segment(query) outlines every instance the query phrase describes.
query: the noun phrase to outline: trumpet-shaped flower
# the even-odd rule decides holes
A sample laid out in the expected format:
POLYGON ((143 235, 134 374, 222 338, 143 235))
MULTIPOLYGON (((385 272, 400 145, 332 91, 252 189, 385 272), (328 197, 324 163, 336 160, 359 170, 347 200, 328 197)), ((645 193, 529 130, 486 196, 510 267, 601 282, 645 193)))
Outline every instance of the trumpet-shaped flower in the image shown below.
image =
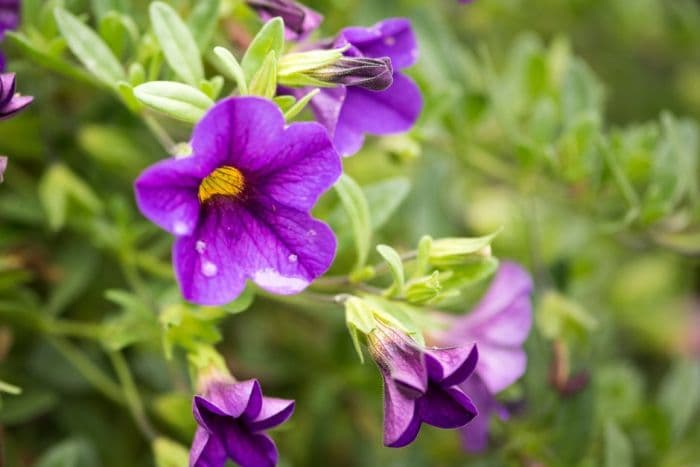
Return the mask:
POLYGON ((533 285, 530 275, 521 267, 515 263, 505 262, 500 266, 496 276, 485 295, 471 313, 457 317, 441 314, 436 318, 446 325, 444 331, 436 332, 430 336, 432 341, 440 345, 462 345, 466 343, 476 342, 479 347, 479 361, 474 374, 461 388, 473 395, 480 413, 474 422, 463 429, 465 445, 470 451, 479 451, 486 447, 489 414, 497 413, 503 418, 507 415, 505 411, 494 399, 494 395, 511 385, 524 374, 527 363, 527 357, 522 347, 529 334, 532 323, 532 306, 530 296, 533 285))
POLYGON ((242 467, 270 467, 277 464, 278 454, 274 441, 264 432, 285 422, 293 414, 295 401, 265 397, 257 380, 237 382, 230 377, 221 376, 208 381, 202 393, 194 397, 193 412, 198 425, 190 453, 190 467, 223 467, 229 458, 242 467))
POLYGON ((355 153, 362 147, 365 134, 381 135, 404 132, 410 129, 419 117, 422 107, 422 98, 419 90, 415 83, 400 71, 406 68, 412 66, 418 58, 418 46, 410 23, 407 19, 395 18, 378 23, 370 28, 354 27, 343 29, 335 41, 334 47, 351 46, 344 54, 351 57, 363 57, 381 59, 386 58, 390 59, 392 68, 391 85, 383 90, 373 90, 358 86, 343 86, 322 90, 311 102, 311 106, 319 122, 325 126, 332 138, 336 148, 341 155, 348 156, 355 153))
POLYGON ((147 218, 177 237, 173 249, 173 258, 178 282, 185 298, 198 304, 219 305, 232 301, 242 292, 248 278, 271 293, 286 294, 298 293, 329 268, 335 255, 336 239, 327 225, 311 217, 309 211, 322 193, 332 186, 341 173, 340 160, 323 128, 314 122, 286 124, 279 108, 270 101, 253 97, 236 97, 220 102, 207 113, 193 130, 191 156, 162 161, 148 168, 135 182, 137 205, 147 218))
POLYGON ((384 444, 390 447, 402 447, 414 441, 417 436, 422 423, 446 429, 462 427, 475 417, 477 410, 469 397, 459 386, 471 375, 478 361, 478 353, 475 345, 441 349, 428 349, 420 347, 403 333, 380 324, 368 336, 370 352, 378 365, 384 381, 384 444))

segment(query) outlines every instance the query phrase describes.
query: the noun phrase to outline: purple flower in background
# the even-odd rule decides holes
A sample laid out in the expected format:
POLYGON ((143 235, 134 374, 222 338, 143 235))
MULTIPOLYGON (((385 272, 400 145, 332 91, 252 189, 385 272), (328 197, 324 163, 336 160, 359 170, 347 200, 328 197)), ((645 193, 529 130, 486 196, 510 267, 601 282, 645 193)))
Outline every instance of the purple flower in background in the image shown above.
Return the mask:
POLYGON ((259 14, 261 18, 265 21, 275 17, 281 17, 284 21, 287 40, 296 41, 300 41, 306 38, 309 34, 317 29, 323 20, 323 16, 317 12, 303 5, 291 0, 246 0, 246 3, 259 14))
MULTIPOLYGON (((2 42, 7 31, 16 29, 19 25, 20 15, 20 0, 0 0, 0 42, 2 42)), ((4 56, 0 51, 0 71, 5 70, 5 60, 4 56)))
POLYGON ((16 78, 14 73, 0 73, 0 120, 6 119, 11 117, 28 106, 32 102, 33 98, 29 96, 23 96, 16 92, 16 78))
POLYGON ((323 128, 315 122, 286 124, 278 107, 270 101, 253 97, 238 97, 225 100, 213 107, 195 127, 191 142, 193 151, 190 157, 162 161, 148 168, 135 182, 136 197, 139 208, 146 217, 177 237, 172 251, 177 279, 185 298, 198 304, 219 305, 232 301, 242 292, 247 278, 272 293, 285 294, 298 293, 329 268, 335 255, 336 239, 327 225, 312 218, 309 212, 321 194, 334 184, 341 172, 340 160, 323 128))
POLYGON ((475 345, 443 349, 426 349, 419 346, 403 333, 380 324, 368 335, 370 352, 377 363, 384 380, 384 444, 389 447, 400 447, 410 444, 417 436, 422 422, 445 429, 462 427, 475 417, 477 410, 469 397, 458 385, 464 382, 473 372, 478 360, 478 353, 475 345))
POLYGON ((255 380, 237 382, 230 377, 219 377, 208 382, 202 394, 194 397, 193 412, 198 425, 190 452, 190 467, 223 467, 229 458, 242 467, 258 467, 273 466, 277 464, 278 452, 274 441, 264 432, 285 422, 294 412, 294 401, 267 397, 263 396, 259 382, 255 380))
POLYGON ((437 318, 446 324, 446 331, 432 333, 431 341, 447 346, 476 342, 479 347, 480 358, 473 376, 461 387, 472 395, 480 413, 473 423, 462 429, 466 448, 471 451, 478 451, 486 449, 489 414, 498 413, 502 418, 507 417, 507 413, 495 400, 493 396, 515 382, 524 374, 527 363, 527 356, 522 347, 529 334, 532 323, 532 306, 530 296, 533 286, 531 277, 522 267, 514 263, 504 262, 500 266, 497 274, 486 294, 472 312, 463 316, 457 317, 440 314, 437 318))
POLYGON ((4 173, 7 167, 7 157, 5 156, 0 156, 0 183, 2 183, 4 179, 4 173))
POLYGON ((407 19, 396 18, 381 22, 369 28, 354 27, 343 29, 332 46, 337 47, 350 46, 346 56, 375 58, 380 59, 389 57, 393 68, 393 84, 383 91, 376 91, 354 86, 323 89, 310 103, 318 121, 326 127, 339 153, 344 156, 352 155, 360 149, 364 141, 364 134, 382 135, 403 132, 409 130, 417 120, 422 108, 422 99, 419 88, 411 79, 399 72, 405 68, 412 66, 418 58, 418 46, 410 23, 407 19))

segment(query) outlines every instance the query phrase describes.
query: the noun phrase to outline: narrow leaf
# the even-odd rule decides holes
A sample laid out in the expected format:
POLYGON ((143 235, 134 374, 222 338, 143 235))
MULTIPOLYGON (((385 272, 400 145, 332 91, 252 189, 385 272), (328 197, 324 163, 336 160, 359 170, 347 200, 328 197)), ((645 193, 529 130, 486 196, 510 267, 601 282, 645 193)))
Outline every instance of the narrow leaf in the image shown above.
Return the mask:
POLYGON ((357 260, 354 270, 360 270, 366 263, 371 243, 372 230, 369 206, 361 187, 350 177, 344 174, 334 186, 340 198, 346 212, 351 223, 354 237, 357 254, 357 260))
POLYGON ((272 99, 276 93, 277 85, 277 59, 274 51, 270 51, 262 65, 252 79, 250 84, 249 91, 250 94, 272 99))
POLYGON ((228 50, 222 47, 216 47, 214 50, 214 54, 218 57, 221 67, 221 72, 236 83, 240 94, 244 95, 248 94, 248 87, 244 72, 234 55, 228 50))
POLYGON ((284 44, 284 24, 282 19, 278 17, 267 22, 254 38, 247 50, 242 60, 241 65, 247 80, 251 80, 254 75, 263 64, 270 51, 274 51, 278 58, 282 55, 284 44))
POLYGON ((387 263, 388 264, 394 281, 391 287, 387 292, 387 296, 394 296, 399 294, 403 291, 405 281, 403 263, 399 254, 392 247, 385 245, 378 245, 377 250, 387 263))
POLYGON ((182 83, 163 81, 153 81, 137 86, 134 90, 134 94, 142 103, 175 119, 190 123, 197 123, 214 103, 208 96, 198 89, 182 83))

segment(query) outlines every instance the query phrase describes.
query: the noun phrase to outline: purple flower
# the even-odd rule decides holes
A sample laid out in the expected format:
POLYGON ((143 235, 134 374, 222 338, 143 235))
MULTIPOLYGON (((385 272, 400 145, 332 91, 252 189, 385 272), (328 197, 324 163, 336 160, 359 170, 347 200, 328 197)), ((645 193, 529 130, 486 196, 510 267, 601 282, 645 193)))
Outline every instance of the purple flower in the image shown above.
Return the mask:
POLYGON ((390 57, 393 70, 393 83, 384 91, 375 91, 356 86, 323 89, 310 103, 318 121, 326 127, 339 153, 344 156, 352 155, 360 149, 364 141, 364 133, 379 135, 403 132, 409 130, 417 120, 422 108, 422 99, 420 91, 414 82, 399 71, 412 66, 418 58, 418 46, 410 23, 407 19, 393 18, 379 23, 369 28, 354 27, 343 29, 334 43, 334 47, 351 46, 345 55, 356 57, 380 58, 390 57))
POLYGON ((14 73, 0 73, 0 120, 12 117, 17 113, 25 108, 32 102, 33 98, 28 96, 22 96, 16 92, 16 78, 14 73))
POLYGON ((465 445, 470 451, 480 451, 486 447, 489 414, 495 412, 504 417, 504 410, 492 397, 515 382, 524 374, 527 363, 527 357, 522 347, 529 334, 532 323, 532 307, 530 297, 533 286, 530 275, 520 265, 504 261, 486 294, 472 312, 464 316, 456 317, 441 314, 437 317, 447 325, 447 331, 436 332, 431 335, 431 340, 441 345, 462 345, 466 343, 476 342, 479 347, 480 358, 474 375, 461 387, 473 395, 480 414, 474 422, 463 429, 465 445))
POLYGON ((226 304, 243 292, 247 278, 272 293, 285 294, 298 293, 330 267, 335 255, 336 239, 327 225, 312 218, 309 213, 319 196, 335 182, 341 173, 340 160, 323 128, 315 122, 295 123, 287 126, 278 107, 270 101, 253 97, 237 97, 224 100, 213 107, 195 127, 191 142, 193 151, 190 157, 162 161, 148 168, 135 182, 137 204, 146 217, 177 237, 172 252, 179 285, 185 298, 196 303, 208 305, 226 304))
POLYGON ((384 380, 384 444, 389 447, 400 447, 410 444, 417 436, 422 422, 441 428, 460 428, 476 417, 477 410, 469 397, 458 386, 466 380, 473 372, 478 360, 478 353, 476 345, 442 349, 428 349, 422 348, 404 334, 381 324, 368 335, 370 351, 376 361, 384 380))
POLYGON ((286 39, 293 41, 300 41, 306 38, 309 34, 317 29, 323 20, 323 16, 311 9, 292 0, 246 0, 246 3, 257 12, 264 21, 268 20, 275 17, 281 17, 285 25, 286 39))
POLYGON ((0 183, 2 183, 4 179, 4 173, 7 167, 7 157, 5 156, 0 156, 0 183))
POLYGON ((264 432, 285 422, 294 412, 294 401, 267 397, 263 396, 259 382, 255 380, 237 382, 230 377, 219 377, 208 382, 202 395, 195 396, 193 404, 193 412, 198 425, 190 452, 190 467, 223 467, 229 458, 242 467, 258 467, 273 466, 277 464, 278 454, 274 441, 264 432))
MULTIPOLYGON (((18 27, 20 18, 20 0, 0 0, 0 42, 2 42, 7 31, 16 29, 18 27)), ((5 70, 5 60, 4 55, 0 52, 0 71, 5 70)))

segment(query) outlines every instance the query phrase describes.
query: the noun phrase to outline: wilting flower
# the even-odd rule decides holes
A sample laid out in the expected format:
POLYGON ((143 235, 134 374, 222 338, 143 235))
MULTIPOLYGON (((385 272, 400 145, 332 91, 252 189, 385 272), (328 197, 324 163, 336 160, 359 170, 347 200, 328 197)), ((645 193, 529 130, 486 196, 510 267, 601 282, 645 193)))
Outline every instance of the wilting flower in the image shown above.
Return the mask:
POLYGON ((267 397, 263 396, 259 382, 255 380, 237 382, 230 377, 221 375, 211 379, 206 383, 202 394, 195 396, 193 406, 193 412, 198 425, 190 453, 190 467, 223 467, 229 458, 242 467, 258 467, 273 466, 277 464, 278 452, 274 441, 264 432, 285 422, 294 412, 294 401, 267 397))
POLYGON ((33 98, 29 96, 23 96, 16 92, 16 78, 14 73, 2 73, 0 76, 0 120, 12 117, 14 115, 25 108, 32 102, 33 98))
POLYGON ((383 91, 376 91, 355 86, 323 89, 310 103, 318 121, 326 127, 339 153, 345 157, 357 152, 362 146, 365 133, 378 135, 396 133, 409 130, 417 120, 422 108, 422 99, 419 89, 411 79, 399 72, 403 69, 412 66, 418 58, 418 46, 410 22, 405 19, 396 18, 381 22, 369 28, 354 27, 343 29, 333 45, 335 47, 351 46, 345 53, 349 57, 390 58, 392 69, 392 85, 383 91))
POLYGON ((479 451, 486 447, 488 437, 487 433, 490 414, 497 413, 503 418, 507 417, 506 410, 495 401, 494 395, 511 385, 524 374, 527 362, 527 356, 522 347, 529 334, 532 323, 532 306, 530 296, 533 285, 530 275, 516 263, 504 262, 500 266, 497 274, 486 294, 472 312, 466 315, 457 317, 441 314, 436 317, 446 325, 446 331, 435 332, 431 336, 431 340, 440 345, 462 345, 466 343, 476 342, 479 347, 479 361, 474 375, 461 386, 466 391, 473 396, 475 403, 479 409, 479 414, 473 422, 463 429, 463 437, 467 448, 472 451, 479 451))
MULTIPOLYGON (((0 0, 0 42, 2 42, 6 32, 17 28, 19 24, 20 14, 20 0, 0 0)), ((0 71, 5 70, 5 60, 4 56, 0 51, 0 71)))
POLYGON ((0 156, 0 183, 2 183, 4 179, 4 173, 7 167, 7 157, 5 156, 0 156))
POLYGON ((278 107, 270 101, 253 97, 238 97, 225 100, 213 107, 195 127, 191 142, 193 154, 189 157, 162 161, 148 168, 135 182, 137 203, 143 215, 177 237, 172 251, 177 278, 184 297, 198 304, 219 305, 235 299, 243 290, 247 278, 272 293, 285 294, 298 293, 329 268, 335 255, 336 243, 333 233, 327 225, 312 218, 309 213, 319 196, 334 183, 341 173, 340 160, 323 128, 315 122, 286 124, 278 107))
POLYGON ((275 17, 280 17, 284 20, 287 40, 298 41, 305 39, 310 33, 317 29, 323 20, 323 16, 317 12, 297 2, 290 0, 246 0, 246 3, 257 12, 264 21, 268 20, 275 17))
POLYGON ((383 325, 379 325, 368 336, 370 352, 377 363, 384 380, 384 445, 391 447, 402 447, 414 441, 418 434, 422 422, 441 428, 460 428, 476 417, 477 410, 469 397, 458 385, 464 382, 473 372, 478 360, 478 353, 475 345, 441 349, 428 349, 420 347, 403 333, 383 325))

